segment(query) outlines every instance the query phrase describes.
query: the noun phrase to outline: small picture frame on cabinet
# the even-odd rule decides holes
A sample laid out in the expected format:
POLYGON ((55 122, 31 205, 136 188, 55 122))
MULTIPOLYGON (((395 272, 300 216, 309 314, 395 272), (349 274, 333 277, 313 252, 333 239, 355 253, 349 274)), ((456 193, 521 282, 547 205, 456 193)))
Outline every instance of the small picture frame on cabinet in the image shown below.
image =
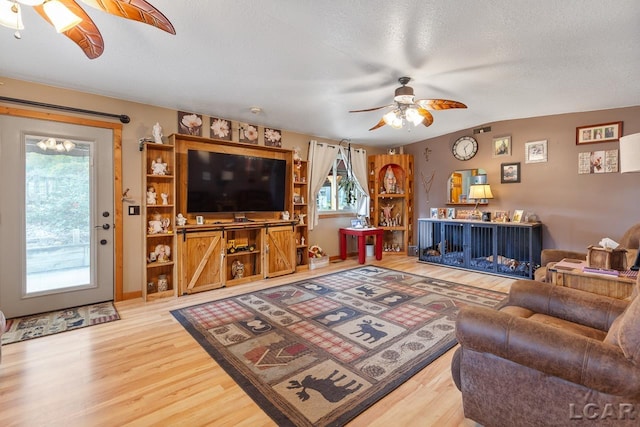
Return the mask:
POLYGON ((521 223, 523 220, 523 218, 524 210, 514 210, 514 213, 511 222, 517 223, 521 223))
POLYGON ((430 218, 433 219, 438 219, 438 208, 431 208, 430 211, 430 218))
POLYGON ((456 217, 456 209, 454 208, 447 208, 446 217, 448 219, 455 219, 456 217))

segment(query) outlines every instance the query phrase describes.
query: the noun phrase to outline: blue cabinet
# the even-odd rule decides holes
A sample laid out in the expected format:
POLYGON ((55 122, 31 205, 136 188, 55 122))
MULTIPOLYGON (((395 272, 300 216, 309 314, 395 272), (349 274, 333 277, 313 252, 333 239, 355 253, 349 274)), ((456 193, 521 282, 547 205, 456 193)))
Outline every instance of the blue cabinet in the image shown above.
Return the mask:
POLYGON ((421 218, 418 222, 418 239, 419 261, 507 276, 532 279, 536 268, 540 266, 540 255, 542 248, 542 223, 507 223, 421 218))

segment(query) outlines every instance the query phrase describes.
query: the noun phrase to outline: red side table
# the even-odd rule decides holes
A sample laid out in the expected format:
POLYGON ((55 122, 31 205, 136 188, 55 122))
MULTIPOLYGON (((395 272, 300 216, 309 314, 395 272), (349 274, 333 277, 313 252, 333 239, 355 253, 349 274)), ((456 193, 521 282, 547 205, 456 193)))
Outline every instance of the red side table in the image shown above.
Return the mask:
POLYGON ((360 264, 364 264, 366 257, 366 236, 374 236, 375 240, 375 256, 377 260, 381 260, 382 258, 383 229, 373 228, 339 228, 340 236, 340 256, 343 260, 347 258, 347 252, 346 235, 358 236, 358 259, 360 264))

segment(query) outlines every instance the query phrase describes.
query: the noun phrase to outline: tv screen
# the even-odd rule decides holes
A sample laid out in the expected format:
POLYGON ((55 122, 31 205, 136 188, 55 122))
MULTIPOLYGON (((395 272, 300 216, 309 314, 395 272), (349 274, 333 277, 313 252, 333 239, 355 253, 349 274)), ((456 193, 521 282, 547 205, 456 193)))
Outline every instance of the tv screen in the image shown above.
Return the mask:
POLYGON ((187 212, 192 213, 254 212, 285 211, 286 165, 285 160, 212 152, 200 150, 188 150, 187 199, 187 212))

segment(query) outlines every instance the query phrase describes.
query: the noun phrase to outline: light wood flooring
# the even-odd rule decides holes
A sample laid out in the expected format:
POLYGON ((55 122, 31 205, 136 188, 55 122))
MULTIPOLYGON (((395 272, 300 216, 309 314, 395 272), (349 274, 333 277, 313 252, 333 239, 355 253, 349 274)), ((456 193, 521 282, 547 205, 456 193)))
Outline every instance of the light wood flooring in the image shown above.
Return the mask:
MULTIPOLYGON (((139 299, 116 303, 121 320, 105 324, 4 346, 0 372, 0 426, 170 426, 275 426, 273 422, 215 362, 170 314, 170 310, 299 280, 357 266, 357 261, 351 258, 345 261, 331 263, 329 267, 197 294, 146 303, 139 299)), ((453 383, 450 372, 452 349, 352 421, 348 426, 475 426, 474 422, 464 418, 460 394, 453 383)), ((386 256, 383 260, 369 262, 380 266, 505 292, 509 289, 512 279, 435 266, 417 262, 415 257, 386 256)))

